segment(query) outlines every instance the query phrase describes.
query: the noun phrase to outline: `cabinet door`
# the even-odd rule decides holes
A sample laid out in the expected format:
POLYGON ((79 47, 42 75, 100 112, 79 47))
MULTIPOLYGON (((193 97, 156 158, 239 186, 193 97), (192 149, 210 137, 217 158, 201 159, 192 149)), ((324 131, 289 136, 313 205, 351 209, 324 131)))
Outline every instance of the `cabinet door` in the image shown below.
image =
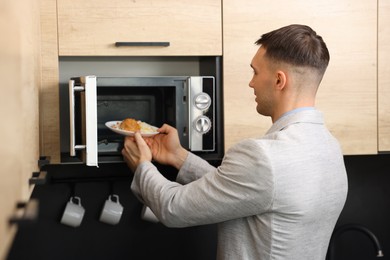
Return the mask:
POLYGON ((100 0, 58 0, 59 56, 96 55, 157 55, 161 56, 168 55, 222 55, 221 0, 202 0, 198 1, 184 0, 180 1, 174 0, 147 0, 139 1, 117 0, 110 1, 100 0), (169 47, 154 46, 142 47, 116 47, 115 42, 169 42, 169 47))
POLYGON ((57 21, 57 5, 56 0, 40 0, 41 40, 41 61, 42 79, 39 98, 40 106, 39 110, 40 116, 40 156, 50 157, 50 163, 60 163, 60 124, 59 119, 60 115, 59 106, 59 73, 58 50, 57 21))
POLYGON ((380 0, 378 10, 378 58, 378 117, 379 151, 390 151, 390 15, 389 17, 390 9, 390 2, 387 0, 380 0))
POLYGON ((37 168, 37 163, 39 158, 38 105, 38 90, 40 83, 40 69, 39 64, 40 58, 39 9, 38 0, 29 1, 15 0, 2 1, 0 20, 0 33, 4 36, 0 42, 0 76, 2 84, 0 99, 0 116, 2 121, 0 129, 1 142, 0 149, 0 156, 1 160, 0 167, 0 189, 1 193, 0 200, 0 259, 5 259, 7 251, 16 230, 15 226, 9 226, 8 221, 14 212, 18 201, 28 201, 31 190, 28 184, 28 179, 37 168))
POLYGON ((250 137, 262 136, 271 124, 271 120, 258 115, 255 110, 256 106, 252 89, 248 87, 252 71, 249 65, 258 47, 253 44, 262 34, 286 25, 299 23, 309 25, 321 35, 327 44, 331 57, 329 66, 318 92, 316 106, 324 113, 327 126, 340 142, 345 154, 372 154, 377 152, 376 54, 377 8, 376 1, 356 0, 325 0, 313 1, 299 0, 295 1, 279 0, 274 1, 244 0, 224 0, 223 8, 224 34, 224 74, 225 136, 227 148, 240 139, 250 137))

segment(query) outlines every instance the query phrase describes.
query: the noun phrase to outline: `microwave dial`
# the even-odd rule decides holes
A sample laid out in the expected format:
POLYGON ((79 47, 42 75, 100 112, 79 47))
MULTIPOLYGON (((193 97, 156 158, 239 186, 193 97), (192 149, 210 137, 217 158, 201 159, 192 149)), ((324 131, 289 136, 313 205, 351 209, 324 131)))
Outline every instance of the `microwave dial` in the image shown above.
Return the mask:
POLYGON ((194 124, 196 131, 203 134, 207 133, 211 128, 211 120, 206 116, 200 116, 195 120, 194 124))
POLYGON ((194 100, 195 104, 196 107, 200 110, 206 110, 210 107, 211 103, 211 99, 209 95, 206 93, 202 92, 196 96, 194 100))

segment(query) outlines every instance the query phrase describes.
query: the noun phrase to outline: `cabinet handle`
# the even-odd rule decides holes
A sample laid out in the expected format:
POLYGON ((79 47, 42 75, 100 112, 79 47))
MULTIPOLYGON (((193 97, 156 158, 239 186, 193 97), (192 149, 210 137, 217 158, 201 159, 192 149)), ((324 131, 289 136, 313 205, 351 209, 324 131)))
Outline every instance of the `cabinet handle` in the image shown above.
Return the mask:
POLYGON ((134 46, 135 47, 143 47, 147 46, 152 47, 156 46, 159 47, 166 47, 170 46, 170 42, 116 42, 115 45, 117 47, 127 46, 130 47, 134 46))
POLYGON ((31 199, 27 202, 21 202, 17 203, 16 208, 17 210, 22 211, 19 215, 17 211, 13 216, 9 218, 9 224, 16 224, 18 225, 32 223, 36 221, 38 217, 39 205, 38 200, 36 199, 31 199))
POLYGON ((38 161, 38 166, 40 170, 43 166, 44 166, 48 164, 50 164, 50 157, 48 156, 40 156, 39 160, 38 161))
POLYGON ((32 176, 29 180, 29 184, 31 185, 35 184, 36 185, 41 185, 46 183, 47 177, 47 173, 46 171, 42 171, 40 172, 33 172, 32 176))

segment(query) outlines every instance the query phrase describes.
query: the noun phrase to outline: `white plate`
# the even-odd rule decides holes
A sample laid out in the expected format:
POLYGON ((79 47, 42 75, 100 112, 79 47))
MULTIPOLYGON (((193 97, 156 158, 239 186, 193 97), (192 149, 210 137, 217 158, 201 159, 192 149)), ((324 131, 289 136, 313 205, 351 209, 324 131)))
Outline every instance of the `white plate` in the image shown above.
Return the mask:
MULTIPOLYGON (((119 128, 119 126, 122 121, 110 121, 105 123, 105 125, 111 130, 116 133, 127 136, 134 136, 135 132, 131 131, 124 130, 119 128)), ((158 128, 154 126, 152 126, 143 122, 143 124, 144 124, 150 127, 155 131, 151 132, 142 132, 142 129, 140 132, 142 136, 147 137, 153 136, 159 133, 157 130, 158 128)))

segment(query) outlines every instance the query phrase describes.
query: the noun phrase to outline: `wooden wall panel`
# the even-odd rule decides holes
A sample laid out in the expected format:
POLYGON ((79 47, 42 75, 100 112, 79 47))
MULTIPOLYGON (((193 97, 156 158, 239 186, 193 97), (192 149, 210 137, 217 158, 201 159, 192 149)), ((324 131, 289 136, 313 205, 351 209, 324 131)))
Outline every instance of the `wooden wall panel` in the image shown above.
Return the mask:
POLYGON ((377 154, 377 89, 376 85, 377 77, 376 51, 377 47, 376 33, 377 29, 377 2, 362 0, 327 0, 311 1, 301 0, 295 1, 279 0, 275 1, 241 0, 224 0, 223 8, 224 34, 224 79, 225 131, 226 149, 242 138, 262 136, 271 124, 271 120, 258 115, 255 110, 256 106, 252 89, 248 87, 252 71, 249 65, 258 48, 254 43, 262 34, 289 24, 299 23, 309 25, 323 37, 328 46, 331 57, 329 66, 319 90, 316 106, 324 113, 326 122, 330 130, 340 141, 345 154, 377 154))

